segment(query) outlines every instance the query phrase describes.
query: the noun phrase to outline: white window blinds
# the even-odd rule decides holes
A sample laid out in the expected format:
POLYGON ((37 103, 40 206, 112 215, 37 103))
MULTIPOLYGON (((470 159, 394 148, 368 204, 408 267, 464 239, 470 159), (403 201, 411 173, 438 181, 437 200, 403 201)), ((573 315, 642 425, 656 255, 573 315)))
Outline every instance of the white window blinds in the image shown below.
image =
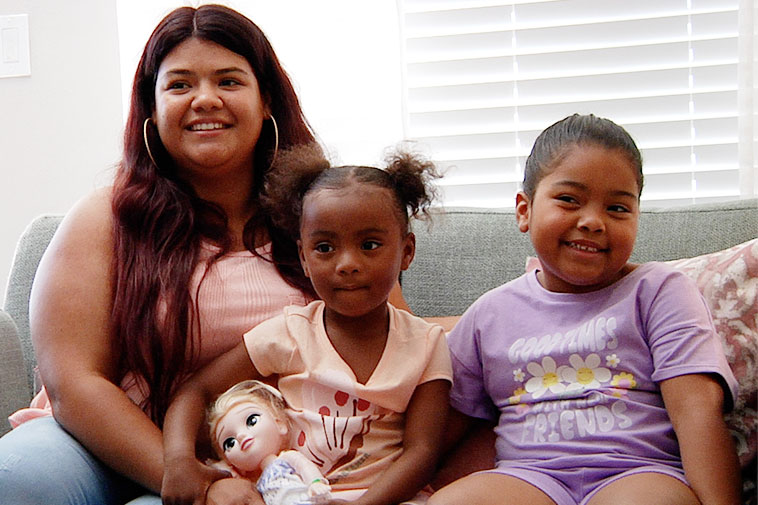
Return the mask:
POLYGON ((405 137, 419 140, 447 172, 442 184, 445 205, 512 206, 523 175, 522 166, 539 131, 571 113, 593 113, 621 124, 632 134, 642 151, 646 178, 643 196, 646 205, 729 199, 739 196, 738 129, 738 0, 398 0, 404 45, 405 137))

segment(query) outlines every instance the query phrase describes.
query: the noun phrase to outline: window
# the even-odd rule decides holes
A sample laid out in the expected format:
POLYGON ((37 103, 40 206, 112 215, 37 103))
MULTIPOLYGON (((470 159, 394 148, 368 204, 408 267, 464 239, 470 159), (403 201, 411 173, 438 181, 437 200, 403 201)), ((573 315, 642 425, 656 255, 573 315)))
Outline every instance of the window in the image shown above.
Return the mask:
MULTIPOLYGON (((645 206, 731 199, 745 193, 745 179, 755 175, 752 157, 740 168, 740 122, 738 78, 739 60, 739 0, 472 0, 399 0, 401 31, 404 43, 404 135, 422 142, 446 171, 442 184, 445 205, 512 206, 521 181, 523 164, 539 131, 573 112, 596 114, 614 120, 631 132, 643 154, 646 181, 643 199, 645 206)), ((747 121, 752 129, 752 111, 747 121)))

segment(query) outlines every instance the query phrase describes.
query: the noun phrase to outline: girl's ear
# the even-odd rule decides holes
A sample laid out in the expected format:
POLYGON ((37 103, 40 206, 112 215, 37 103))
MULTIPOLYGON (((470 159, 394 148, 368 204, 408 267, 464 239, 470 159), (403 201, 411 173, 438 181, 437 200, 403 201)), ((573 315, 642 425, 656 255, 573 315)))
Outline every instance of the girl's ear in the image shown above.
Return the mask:
POLYGON ((527 195, 522 191, 518 191, 516 198, 516 217, 519 230, 523 233, 528 232, 529 228, 529 221, 531 209, 531 203, 527 195))
POLYGON ((297 240, 298 253, 302 268, 303 268, 304 273, 307 278, 310 278, 310 274, 309 271, 303 250, 302 244, 301 240, 297 240))
POLYGON ((415 248, 416 244, 415 235, 411 232, 409 232, 404 239, 403 250, 403 256, 401 264, 401 271, 407 270, 411 263, 415 255, 415 248))

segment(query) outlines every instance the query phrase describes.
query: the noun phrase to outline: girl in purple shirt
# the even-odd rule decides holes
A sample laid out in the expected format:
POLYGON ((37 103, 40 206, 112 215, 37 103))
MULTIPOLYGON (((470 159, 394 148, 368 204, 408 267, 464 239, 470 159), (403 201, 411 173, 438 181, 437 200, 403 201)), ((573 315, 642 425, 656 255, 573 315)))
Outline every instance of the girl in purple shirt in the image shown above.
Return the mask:
POLYGON ((496 468, 471 474, 439 490, 430 500, 430 505, 473 503, 481 505, 598 505, 619 503, 696 505, 739 504, 738 458, 722 416, 736 395, 736 382, 725 359, 706 306, 695 286, 682 274, 661 263, 629 264, 637 230, 643 176, 640 152, 627 132, 613 122, 590 115, 573 115, 549 127, 538 138, 526 163, 523 190, 516 197, 516 217, 521 232, 528 232, 540 262, 539 268, 485 294, 469 308, 449 336, 454 372, 451 404, 455 409, 450 428, 453 439, 479 418, 496 424, 496 468))

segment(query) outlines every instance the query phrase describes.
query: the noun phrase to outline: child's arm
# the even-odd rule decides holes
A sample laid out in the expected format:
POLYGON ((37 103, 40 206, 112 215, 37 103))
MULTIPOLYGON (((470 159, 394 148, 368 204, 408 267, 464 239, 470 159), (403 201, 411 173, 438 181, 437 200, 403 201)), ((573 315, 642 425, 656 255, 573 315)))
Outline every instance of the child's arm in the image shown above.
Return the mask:
POLYGON ((233 385, 243 380, 261 378, 248 356, 246 345, 242 342, 235 347, 211 362, 186 381, 173 399, 165 417, 163 430, 164 450, 164 473, 161 492, 164 504, 203 504, 208 487, 216 480, 229 475, 225 472, 207 466, 196 459, 195 448, 198 432, 204 425, 206 408, 215 397, 233 385))
POLYGON ((661 382, 660 386, 665 405, 677 436, 686 477, 696 495, 703 505, 727 504, 736 505, 740 503, 740 491, 739 464, 734 445, 723 418, 723 406, 724 396, 721 384, 711 376, 704 374, 691 374, 672 378, 661 382))
POLYGON ((443 436, 442 455, 438 469, 432 482, 432 487, 437 490, 454 481, 476 471, 494 468, 495 456, 495 440, 494 423, 487 420, 471 417, 451 408, 448 417, 443 436))
POLYGON ((445 424, 449 408, 449 396, 450 383, 445 380, 433 380, 417 386, 406 411, 402 454, 386 471, 382 473, 363 495, 353 503, 362 505, 395 504, 411 498, 430 481, 436 466, 440 454, 445 424))

